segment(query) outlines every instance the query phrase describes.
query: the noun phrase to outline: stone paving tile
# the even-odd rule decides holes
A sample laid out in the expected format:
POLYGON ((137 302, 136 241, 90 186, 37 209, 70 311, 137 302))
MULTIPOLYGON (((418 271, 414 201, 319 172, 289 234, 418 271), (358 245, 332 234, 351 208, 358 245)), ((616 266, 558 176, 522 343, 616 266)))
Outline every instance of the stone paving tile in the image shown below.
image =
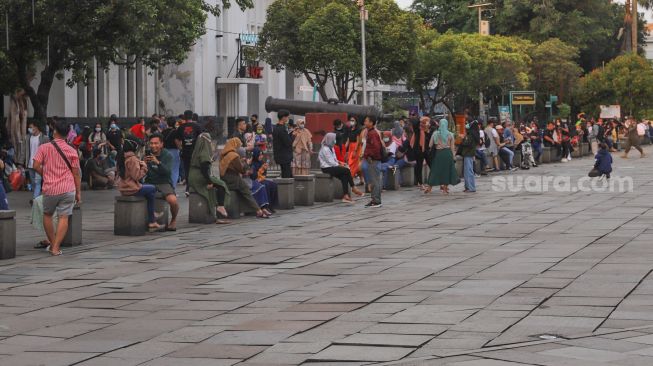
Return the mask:
MULTIPOLYGON (((382 355, 361 363, 369 364, 404 359, 419 365, 418 357, 431 357, 425 364, 440 365, 457 362, 503 362, 559 366, 596 366, 601 361, 587 360, 585 352, 618 365, 650 365, 648 335, 653 333, 653 317, 653 251, 652 213, 647 194, 653 186, 653 168, 647 159, 615 162, 615 175, 634 175, 637 189, 630 193, 578 193, 547 192, 544 196, 515 192, 494 192, 469 198, 454 186, 452 195, 423 197, 415 188, 385 193, 383 210, 369 211, 334 203, 282 212, 267 223, 246 219, 219 228, 180 223, 179 232, 147 235, 138 239, 114 237, 106 213, 112 211, 114 192, 86 192, 84 236, 94 241, 67 250, 65 260, 56 260, 30 248, 39 236, 28 224, 27 193, 12 192, 9 203, 18 210, 18 258, 0 262, 0 365, 37 362, 57 344, 65 346, 52 363, 133 365, 136 360, 147 365, 215 365, 314 364, 322 354, 347 364, 355 364, 367 348, 382 355), (592 336, 543 344, 532 336, 547 333, 574 336, 592 336), (223 347, 255 347, 259 352, 249 355, 217 353, 223 347), (172 354, 198 346, 196 354, 172 354), (543 352, 564 352, 567 347, 577 351, 555 356, 543 352), (462 356, 433 359, 454 353, 462 356)), ((511 175, 568 175, 574 179, 584 176, 589 159, 574 160, 566 164, 553 164, 511 175)), ((479 191, 490 192, 491 178, 478 179, 479 191)), ((188 202, 181 195, 182 217, 188 212, 188 202)))
POLYGON ((372 361, 377 362, 392 361, 400 359, 411 353, 414 349, 413 348, 393 347, 356 346, 333 345, 309 358, 310 360, 319 361, 372 361))

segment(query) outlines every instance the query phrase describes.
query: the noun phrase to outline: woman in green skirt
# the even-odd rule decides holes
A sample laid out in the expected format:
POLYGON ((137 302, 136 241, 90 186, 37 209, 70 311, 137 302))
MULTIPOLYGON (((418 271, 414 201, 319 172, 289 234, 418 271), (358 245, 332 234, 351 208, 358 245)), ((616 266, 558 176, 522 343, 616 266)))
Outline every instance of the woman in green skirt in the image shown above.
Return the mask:
POLYGON ((455 149, 455 142, 454 135, 448 129, 448 122, 445 118, 439 121, 439 128, 432 136, 430 143, 431 148, 435 147, 436 151, 435 156, 431 161, 430 172, 427 182, 428 186, 425 191, 425 194, 430 193, 433 186, 439 185, 442 193, 449 194, 449 185, 456 185, 461 182, 457 174, 455 164, 455 159, 453 153, 455 149))

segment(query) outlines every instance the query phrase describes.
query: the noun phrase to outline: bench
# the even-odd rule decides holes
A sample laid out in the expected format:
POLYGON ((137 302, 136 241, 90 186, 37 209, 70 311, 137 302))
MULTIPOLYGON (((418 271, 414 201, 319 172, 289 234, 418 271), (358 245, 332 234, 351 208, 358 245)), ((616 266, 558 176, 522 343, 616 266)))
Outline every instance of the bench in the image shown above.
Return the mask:
POLYGON ((402 182, 401 185, 403 187, 411 187, 415 185, 415 171, 413 166, 407 166, 401 169, 402 182))
POLYGON ((16 252, 16 228, 15 211, 8 210, 4 211, 0 211, 0 259, 8 259, 15 258, 16 252))
MULTIPOLYGON (((214 224, 216 220, 214 212, 215 208, 209 207, 208 203, 204 197, 195 192, 190 191, 189 196, 189 223, 200 224, 214 224)), ((232 197, 236 194, 232 191, 231 195, 232 197)))
POLYGON ((304 176, 294 176, 294 202, 296 206, 313 206, 315 198, 315 175, 306 175, 304 176))
POLYGON ((315 173, 315 187, 314 202, 332 202, 334 198, 334 184, 339 183, 334 181, 330 175, 325 173, 315 173))
POLYGON ((142 236, 147 232, 148 222, 147 202, 145 197, 137 196, 124 196, 120 195, 115 197, 114 212, 114 235, 123 236, 142 236))
POLYGON ((82 244, 82 211, 80 205, 75 205, 73 209, 73 215, 69 216, 68 228, 67 232, 61 244, 62 247, 71 247, 78 246, 82 244))
POLYGON ((295 190, 293 178, 276 178, 272 180, 277 184, 278 189, 279 203, 278 208, 284 210, 289 210, 294 208, 295 202, 294 194, 295 190))

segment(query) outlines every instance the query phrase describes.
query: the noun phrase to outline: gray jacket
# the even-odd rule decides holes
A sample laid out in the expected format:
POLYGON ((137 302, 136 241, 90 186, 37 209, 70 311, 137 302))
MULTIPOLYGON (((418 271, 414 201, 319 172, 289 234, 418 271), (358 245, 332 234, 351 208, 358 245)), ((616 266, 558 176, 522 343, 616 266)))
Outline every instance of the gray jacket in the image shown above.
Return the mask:
MULTIPOLYGON (((23 141, 21 147, 17 150, 16 163, 25 166, 23 167, 28 167, 28 163, 32 158, 30 151, 30 138, 33 136, 30 134, 28 134, 23 141)), ((48 136, 43 133, 39 137, 39 146, 49 142, 48 136)))

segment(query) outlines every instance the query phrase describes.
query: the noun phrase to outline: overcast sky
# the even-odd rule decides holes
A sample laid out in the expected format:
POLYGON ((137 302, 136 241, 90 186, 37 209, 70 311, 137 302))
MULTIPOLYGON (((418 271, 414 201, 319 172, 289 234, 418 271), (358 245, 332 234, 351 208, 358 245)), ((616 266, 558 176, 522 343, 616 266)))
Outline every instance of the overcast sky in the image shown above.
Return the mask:
MULTIPOLYGON (((394 0, 403 8, 407 8, 412 4, 413 0, 394 0)), ((653 14, 651 11, 647 11, 647 20, 649 23, 653 23, 653 14)), ((617 2, 622 3, 626 2, 623 0, 617 0, 617 2)), ((645 12, 642 8, 641 12, 645 12)))

